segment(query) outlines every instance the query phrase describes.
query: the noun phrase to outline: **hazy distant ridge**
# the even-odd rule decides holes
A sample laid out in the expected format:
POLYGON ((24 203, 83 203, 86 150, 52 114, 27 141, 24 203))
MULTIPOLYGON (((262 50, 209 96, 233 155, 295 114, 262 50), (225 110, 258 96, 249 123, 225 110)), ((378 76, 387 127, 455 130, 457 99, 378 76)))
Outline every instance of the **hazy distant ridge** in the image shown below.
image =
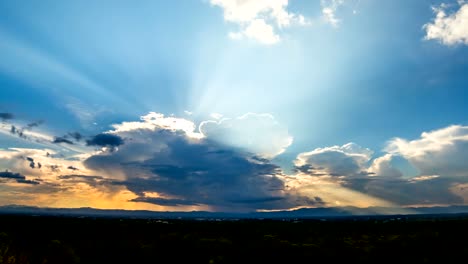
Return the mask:
POLYGON ((273 218, 271 219, 305 218, 338 217, 372 215, 403 215, 426 214, 445 214, 468 213, 468 206, 427 207, 421 208, 407 208, 403 211, 399 208, 371 207, 367 208, 345 207, 311 208, 307 208, 290 211, 262 212, 237 213, 223 212, 207 212, 203 211, 181 212, 163 212, 138 210, 134 211, 128 210, 109 210, 89 208, 45 208, 15 205, 0 206, 0 214, 19 214, 42 215, 67 216, 115 217, 134 218, 208 218, 219 219, 236 218, 246 219, 273 218))

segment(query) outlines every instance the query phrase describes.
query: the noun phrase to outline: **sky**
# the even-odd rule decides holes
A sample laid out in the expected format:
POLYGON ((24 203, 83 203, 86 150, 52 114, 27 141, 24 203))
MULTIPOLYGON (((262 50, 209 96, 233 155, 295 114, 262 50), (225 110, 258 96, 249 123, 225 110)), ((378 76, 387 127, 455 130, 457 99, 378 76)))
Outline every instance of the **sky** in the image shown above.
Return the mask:
POLYGON ((199 210, 244 212, 323 207, 394 207, 406 212, 408 207, 462 205, 468 204, 468 63, 468 0, 313 0, 260 0, 102 1, 17 1, 0 1, 0 205, 21 205, 69 208, 88 207, 110 209, 181 211, 199 210))

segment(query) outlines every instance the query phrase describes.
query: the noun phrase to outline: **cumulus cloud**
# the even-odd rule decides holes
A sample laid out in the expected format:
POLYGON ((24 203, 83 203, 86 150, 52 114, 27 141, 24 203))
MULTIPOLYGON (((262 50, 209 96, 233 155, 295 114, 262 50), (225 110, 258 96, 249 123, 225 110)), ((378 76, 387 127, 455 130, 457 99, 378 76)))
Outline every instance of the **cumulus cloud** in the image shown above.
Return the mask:
MULTIPOLYGON (((138 121, 115 124, 112 130, 103 132, 83 142, 78 142, 83 136, 67 134, 61 137, 74 143, 73 147, 82 147, 87 151, 64 156, 65 151, 57 151, 53 149, 0 149, 0 168, 7 168, 15 173, 8 171, 0 175, 0 204, 27 199, 31 204, 48 205, 53 201, 54 205, 81 206, 87 205, 102 208, 115 208, 167 210, 208 210, 231 211, 271 210, 321 206, 376 206, 458 204, 468 202, 468 192, 464 191, 468 185, 468 168, 464 159, 468 153, 468 126, 453 126, 422 133, 420 138, 412 140, 397 138, 390 140, 382 156, 373 158, 373 151, 353 143, 337 146, 318 148, 308 152, 300 153, 294 161, 295 171, 290 176, 270 160, 285 150, 293 141, 286 128, 278 123, 272 115, 250 113, 237 118, 224 118, 203 122, 197 127, 195 123, 187 119, 150 112, 138 121), (412 166, 419 172, 407 173, 404 166, 412 166), (98 149, 83 146, 87 144, 104 148, 98 149), (37 195, 42 201, 34 200, 37 195), (27 198, 19 198, 18 193, 27 198)), ((47 146, 62 147, 51 143, 47 146)))
POLYGON ((464 1, 459 1, 460 8, 454 12, 450 13, 447 12, 449 5, 443 3, 441 6, 433 8, 434 12, 436 16, 433 21, 426 24, 423 27, 426 31, 425 39, 430 40, 438 40, 442 43, 446 45, 464 44, 468 46, 468 4, 464 1))
POLYGON ((376 175, 381 177, 394 178, 401 178, 404 174, 392 164, 392 160, 394 159, 394 155, 390 154, 385 154, 384 156, 374 159, 371 166, 370 165, 369 171, 376 175))
POLYGON ((223 8, 224 12, 224 20, 235 23, 239 25, 240 31, 229 33, 229 37, 235 39, 249 38, 257 41, 260 43, 269 45, 277 43, 282 39, 276 31, 294 24, 300 25, 304 25, 308 23, 303 15, 294 13, 287 11, 288 4, 288 0, 210 0, 210 4, 223 8))
POLYGON ((162 129, 175 132, 183 133, 191 138, 200 138, 204 136, 196 131, 196 125, 191 121, 186 119, 173 117, 165 117, 164 114, 152 112, 149 112, 148 114, 140 117, 140 121, 130 122, 124 122, 117 124, 111 126, 115 129, 108 133, 116 134, 120 134, 137 130, 155 130, 162 129))
POLYGON ((374 173, 373 177, 350 179, 343 182, 344 186, 403 205, 409 205, 460 204, 467 200, 467 194, 458 190, 457 186, 464 186, 468 181, 468 166, 464 157, 468 156, 468 127, 455 125, 432 131, 422 133, 419 139, 410 140, 395 138, 389 141, 385 150, 389 153, 374 159, 368 170, 374 173), (403 158, 419 171, 415 175, 403 176, 401 169, 392 161, 398 157, 403 158))
POLYGON ((465 157, 468 155, 468 126, 453 125, 448 127, 428 132, 422 133, 420 139, 411 140, 407 140, 400 138, 394 138, 388 144, 386 151, 395 155, 400 155, 408 160, 413 166, 419 170, 421 175, 442 175, 446 177, 468 177, 468 164, 465 157))
MULTIPOLYGON (((105 152, 91 156, 84 163, 89 169, 106 174, 119 175, 123 176, 115 184, 126 186, 129 190, 138 195, 132 202, 142 202, 160 205, 206 205, 213 209, 236 210, 275 208, 287 208, 292 201, 284 192, 283 171, 277 166, 253 154, 210 139, 210 135, 219 135, 214 133, 195 137, 192 135, 199 135, 195 130, 195 125, 188 120, 151 113, 152 118, 144 116, 140 122, 133 122, 114 125, 115 130, 108 132, 129 140, 116 151, 111 153, 105 152), (148 193, 157 193, 157 196, 148 196, 148 193)), ((226 132, 226 124, 213 123, 221 129, 226 132)), ((272 119, 256 116, 264 121, 272 119)))
POLYGON ((229 119, 225 118, 218 121, 205 121, 200 124, 200 132, 209 139, 217 142, 249 151, 265 158, 272 158, 284 152, 286 148, 292 144, 293 138, 289 134, 287 129, 279 124, 271 114, 263 114, 249 113, 237 118, 229 119))
POLYGON ((349 143, 342 146, 335 146, 322 148, 318 148, 312 151, 299 154, 294 162, 298 170, 305 172, 313 172, 320 175, 339 176, 355 176, 365 174, 367 169, 366 165, 371 158, 373 152, 354 143, 349 143))
POLYGON ((467 140, 466 136, 467 132, 465 127, 453 126, 431 132, 422 134, 422 139, 411 141, 396 138, 391 141, 386 149, 389 153, 372 160, 372 151, 352 143, 341 146, 319 148, 312 151, 299 154, 295 162, 297 175, 289 181, 287 185, 294 185, 293 190, 299 193, 309 193, 312 189, 312 194, 318 195, 329 204, 335 201, 341 205, 346 204, 363 203, 355 199, 366 199, 367 203, 363 205, 394 206, 401 205, 408 206, 461 204, 466 198, 454 192, 458 186, 468 183, 468 167, 464 166, 463 158, 468 150, 467 145, 462 142, 467 140), (404 176, 395 159, 405 159, 421 172, 415 176, 404 176))

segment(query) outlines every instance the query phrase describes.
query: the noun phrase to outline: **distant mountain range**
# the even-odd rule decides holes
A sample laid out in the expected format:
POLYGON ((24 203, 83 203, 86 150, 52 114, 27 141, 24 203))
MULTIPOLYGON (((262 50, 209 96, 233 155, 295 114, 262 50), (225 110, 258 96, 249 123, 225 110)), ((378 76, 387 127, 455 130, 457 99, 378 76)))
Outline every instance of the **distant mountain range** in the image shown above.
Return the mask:
POLYGON ((193 211, 189 212, 172 212, 152 211, 138 210, 134 211, 130 210, 109 210, 89 208, 45 208, 28 206, 12 205, 0 206, 0 214, 18 214, 52 216, 91 217, 133 218, 175 219, 297 219, 307 219, 334 218, 359 216, 370 216, 409 215, 407 216, 417 215, 456 214, 468 214, 468 206, 427 207, 403 208, 373 207, 366 208, 348 207, 305 208, 289 211, 261 212, 238 213, 220 212, 193 211))

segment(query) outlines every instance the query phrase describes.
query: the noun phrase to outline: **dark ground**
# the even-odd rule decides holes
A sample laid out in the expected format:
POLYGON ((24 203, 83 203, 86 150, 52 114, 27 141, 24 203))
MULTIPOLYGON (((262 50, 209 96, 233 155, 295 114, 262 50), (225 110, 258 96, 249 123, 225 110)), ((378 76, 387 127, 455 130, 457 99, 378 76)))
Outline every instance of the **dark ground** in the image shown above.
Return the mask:
POLYGON ((403 218, 399 220, 395 217, 381 218, 350 218, 319 220, 280 221, 264 220, 216 221, 164 220, 97 218, 72 218, 60 217, 0 215, 0 263, 143 263, 324 263, 346 262, 351 263, 387 263, 391 262, 426 263, 466 263, 468 256, 468 216, 441 217, 403 218))

